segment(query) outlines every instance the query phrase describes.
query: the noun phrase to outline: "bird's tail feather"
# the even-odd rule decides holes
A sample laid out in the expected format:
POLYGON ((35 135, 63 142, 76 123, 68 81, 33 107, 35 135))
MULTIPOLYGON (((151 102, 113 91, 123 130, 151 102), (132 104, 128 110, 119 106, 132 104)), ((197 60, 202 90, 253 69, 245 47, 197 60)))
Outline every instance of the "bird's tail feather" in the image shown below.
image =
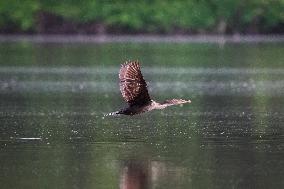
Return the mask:
POLYGON ((116 112, 112 112, 105 114, 103 115, 105 116, 118 116, 119 115, 119 111, 114 111, 116 112))

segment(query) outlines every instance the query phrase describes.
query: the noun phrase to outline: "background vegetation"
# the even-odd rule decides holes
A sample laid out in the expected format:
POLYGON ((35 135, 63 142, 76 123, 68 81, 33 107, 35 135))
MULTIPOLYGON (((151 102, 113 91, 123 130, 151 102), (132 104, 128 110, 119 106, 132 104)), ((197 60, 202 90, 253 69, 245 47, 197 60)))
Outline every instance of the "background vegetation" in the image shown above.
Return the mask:
POLYGON ((72 0, 0 0, 0 33, 7 33, 23 32, 28 33, 165 33, 169 34, 174 33, 284 33, 284 0, 248 0, 244 1, 240 0, 181 0, 177 1, 169 0, 115 0, 111 1, 99 0, 81 0, 83 1, 72 0))

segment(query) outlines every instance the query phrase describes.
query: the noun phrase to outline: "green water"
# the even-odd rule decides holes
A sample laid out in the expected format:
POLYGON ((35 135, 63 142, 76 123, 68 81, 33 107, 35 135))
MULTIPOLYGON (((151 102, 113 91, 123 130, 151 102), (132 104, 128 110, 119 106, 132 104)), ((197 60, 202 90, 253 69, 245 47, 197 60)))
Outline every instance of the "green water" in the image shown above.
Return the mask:
POLYGON ((283 43, 235 44, 227 44, 220 46, 216 44, 120 43, 99 44, 91 43, 45 43, 16 42, 12 43, 0 43, 0 180, 1 188, 119 188, 233 188, 284 188, 284 110, 284 47, 283 43), (129 59, 139 59, 142 63, 142 71, 149 86, 150 95, 157 101, 173 98, 191 99, 192 103, 181 107, 171 107, 161 111, 155 111, 136 116, 102 117, 106 113, 117 110, 125 105, 119 91, 118 80, 118 71, 121 63, 129 59))

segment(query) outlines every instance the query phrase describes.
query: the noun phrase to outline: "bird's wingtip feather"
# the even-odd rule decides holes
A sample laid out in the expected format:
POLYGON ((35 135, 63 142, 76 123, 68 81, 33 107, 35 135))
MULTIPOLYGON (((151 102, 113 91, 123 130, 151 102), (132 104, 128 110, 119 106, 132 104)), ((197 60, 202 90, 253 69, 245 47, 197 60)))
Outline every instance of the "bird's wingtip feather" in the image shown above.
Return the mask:
POLYGON ((139 66, 140 66, 140 64, 138 60, 126 60, 125 62, 121 64, 121 67, 125 67, 131 64, 135 64, 139 66))

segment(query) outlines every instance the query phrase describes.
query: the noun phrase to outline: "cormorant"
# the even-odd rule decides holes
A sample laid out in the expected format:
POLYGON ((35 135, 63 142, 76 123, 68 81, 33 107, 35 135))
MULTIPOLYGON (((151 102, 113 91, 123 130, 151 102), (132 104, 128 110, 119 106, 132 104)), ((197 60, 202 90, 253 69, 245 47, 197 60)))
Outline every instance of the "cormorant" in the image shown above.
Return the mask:
POLYGON ((108 115, 118 115, 116 114, 133 115, 138 114, 150 111, 156 109, 163 109, 169 106, 182 104, 191 102, 190 100, 176 99, 166 100, 161 103, 156 102, 150 98, 149 93, 148 95, 147 85, 143 77, 140 69, 140 65, 138 61, 127 61, 121 65, 120 72, 119 71, 120 89, 121 93, 124 99, 128 103, 128 107, 122 109, 118 111, 107 114, 108 115))

